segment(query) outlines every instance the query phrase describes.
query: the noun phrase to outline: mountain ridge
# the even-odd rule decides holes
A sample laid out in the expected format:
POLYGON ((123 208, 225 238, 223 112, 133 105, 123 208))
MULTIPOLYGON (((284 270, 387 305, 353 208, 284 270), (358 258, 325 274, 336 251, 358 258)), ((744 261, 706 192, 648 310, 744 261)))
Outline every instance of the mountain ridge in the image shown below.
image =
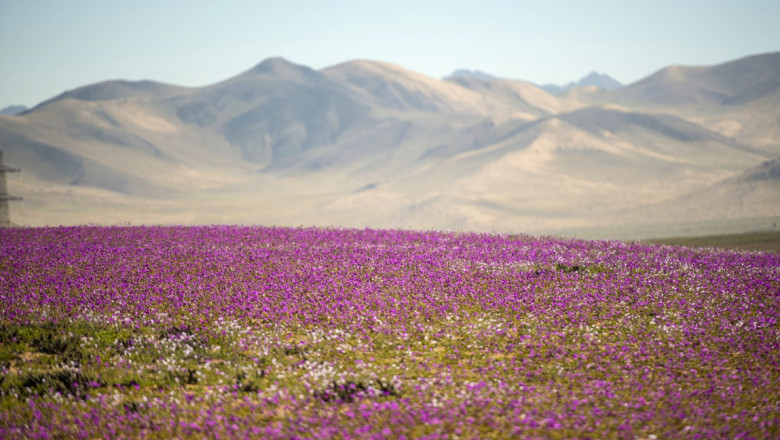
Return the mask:
POLYGON ((690 66, 676 65, 666 67, 612 93, 612 99, 619 103, 637 103, 632 101, 642 101, 645 105, 658 106, 678 106, 701 105, 744 104, 760 96, 764 96, 780 89, 780 52, 773 53, 753 55, 713 66, 690 66))
POLYGON ((614 90, 623 86, 622 84, 607 74, 600 73, 593 71, 579 79, 578 81, 569 83, 562 86, 554 84, 544 84, 539 87, 551 94, 560 95, 572 89, 580 87, 595 87, 606 90, 614 90))
POLYGON ((459 78, 468 78, 480 80, 485 81, 490 81, 502 79, 502 78, 493 75, 482 71, 478 69, 473 70, 465 69, 458 69, 449 74, 441 79, 447 80, 451 80, 459 78))
MULTIPOLYGON (((104 222, 123 214, 131 221, 202 221, 392 227, 427 227, 497 231, 547 232, 634 220, 653 206, 682 218, 709 218, 703 207, 716 205, 715 197, 737 201, 738 190, 711 190, 700 210, 688 212, 672 203, 724 181, 720 188, 747 188, 746 180, 728 181, 780 154, 777 102, 780 54, 768 54, 705 67, 669 67, 619 89, 580 88, 555 96, 528 82, 503 79, 483 80, 464 76, 440 80, 382 61, 355 60, 316 70, 274 56, 226 80, 203 87, 182 87, 150 81, 106 81, 67 91, 18 116, 0 116, 0 139, 6 147, 6 161, 26 170, 24 184, 12 190, 31 202, 21 223, 50 224, 61 217, 74 222, 104 222), (113 207, 109 217, 100 206, 113 207)), ((772 199, 776 185, 761 183, 760 193, 741 199, 740 218, 780 214, 776 208, 749 204, 772 199)))
POLYGON ((21 105, 10 105, 0 110, 0 115, 15 116, 29 110, 27 106, 21 105))

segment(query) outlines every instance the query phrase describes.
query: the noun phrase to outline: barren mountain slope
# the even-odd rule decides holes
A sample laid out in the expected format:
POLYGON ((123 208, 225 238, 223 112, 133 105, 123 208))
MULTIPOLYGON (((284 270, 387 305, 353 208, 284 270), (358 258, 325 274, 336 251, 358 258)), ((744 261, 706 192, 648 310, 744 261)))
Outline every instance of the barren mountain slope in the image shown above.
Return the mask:
POLYGON ((150 82, 108 81, 67 92, 17 117, 0 116, 0 135, 7 163, 23 168, 25 179, 9 182, 9 192, 25 196, 26 212, 11 214, 28 224, 104 222, 300 224, 463 229, 537 232, 641 220, 702 219, 741 200, 740 214, 724 214, 726 219, 776 215, 768 205, 778 198, 777 184, 752 183, 740 174, 777 155, 780 148, 780 91, 774 86, 779 68, 776 54, 749 58, 711 67, 673 67, 616 91, 577 89, 562 96, 553 96, 531 84, 510 80, 434 79, 391 64, 372 61, 352 61, 318 71, 273 57, 234 77, 207 87, 185 88, 150 82))
POLYGON ((649 206, 628 216, 626 220, 668 222, 695 221, 715 221, 780 217, 780 205, 778 197, 780 193, 780 156, 751 168, 735 176, 724 179, 706 187, 661 204, 649 206))
POLYGON ((616 90, 605 93, 606 98, 613 102, 634 107, 655 108, 678 108, 720 105, 735 105, 742 104, 772 93, 780 87, 780 52, 751 56, 713 66, 673 66, 667 67, 639 81, 616 90))

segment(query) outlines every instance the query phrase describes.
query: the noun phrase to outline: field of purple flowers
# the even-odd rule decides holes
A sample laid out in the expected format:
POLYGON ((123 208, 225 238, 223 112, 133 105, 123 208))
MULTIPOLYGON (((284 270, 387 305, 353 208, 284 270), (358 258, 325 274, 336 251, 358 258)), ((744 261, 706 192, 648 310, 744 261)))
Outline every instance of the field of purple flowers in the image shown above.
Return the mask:
POLYGON ((276 439, 373 438, 377 439, 566 438, 666 439, 683 438, 780 438, 780 254, 483 234, 396 231, 212 226, 208 227, 71 227, 0 230, 0 438, 261 438, 276 439))

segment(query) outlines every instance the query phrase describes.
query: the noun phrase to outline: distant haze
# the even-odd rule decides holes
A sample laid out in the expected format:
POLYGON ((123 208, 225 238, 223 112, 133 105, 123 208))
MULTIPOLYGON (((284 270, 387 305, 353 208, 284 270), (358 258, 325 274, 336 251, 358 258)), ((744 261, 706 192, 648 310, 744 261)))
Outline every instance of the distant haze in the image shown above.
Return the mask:
POLYGON ((446 76, 442 79, 470 78, 482 80, 486 81, 490 81, 495 80, 500 78, 491 74, 483 72, 480 70, 458 69, 446 76))
POLYGON ((371 60, 353 60, 318 70, 275 56, 211 86, 192 88, 147 81, 109 80, 69 90, 18 116, 0 116, 0 137, 7 165, 22 168, 23 179, 8 179, 9 192, 24 197, 24 209, 13 207, 11 221, 31 225, 95 223, 231 223, 437 229, 568 234, 587 237, 628 238, 771 229, 780 219, 780 52, 756 55, 702 67, 668 66, 621 88, 575 87, 556 96, 526 81, 464 77, 436 79, 395 64, 371 60))
POLYGON ((484 0, 478 3, 459 0, 409 1, 350 0, 334 3, 311 0, 261 2, 244 0, 165 2, 146 0, 119 2, 37 0, 0 2, 0 108, 12 105, 33 106, 61 91, 108 79, 150 80, 197 87, 215 83, 249 67, 258 60, 280 55, 318 70, 351 59, 380 59, 438 79, 459 68, 485 71, 496 76, 546 84, 566 85, 590 71, 604 72, 625 85, 667 65, 709 65, 751 54, 780 50, 777 27, 780 2, 769 0, 713 2, 705 0, 636 2, 612 0, 577 1, 565 0, 533 1, 484 0))
POLYGON ((14 105, 3 108, 1 111, 0 109, 0 114, 5 115, 14 116, 27 110, 29 109, 25 106, 14 105))
MULTIPOLYGON (((552 94, 558 95, 577 87, 595 87, 607 90, 613 90, 623 86, 618 81, 606 74, 596 72, 592 72, 575 82, 570 82, 564 85, 549 84, 539 85, 542 89, 552 94)), ((485 81, 493 81, 507 78, 501 78, 491 74, 478 70, 459 69, 444 77, 444 79, 456 80, 459 78, 475 79, 485 81)))
POLYGON ((606 74, 594 72, 590 73, 576 82, 571 82, 565 85, 545 84, 540 87, 553 94, 560 94, 570 90, 576 87, 595 87, 607 90, 613 90, 621 87, 623 85, 613 78, 606 74))

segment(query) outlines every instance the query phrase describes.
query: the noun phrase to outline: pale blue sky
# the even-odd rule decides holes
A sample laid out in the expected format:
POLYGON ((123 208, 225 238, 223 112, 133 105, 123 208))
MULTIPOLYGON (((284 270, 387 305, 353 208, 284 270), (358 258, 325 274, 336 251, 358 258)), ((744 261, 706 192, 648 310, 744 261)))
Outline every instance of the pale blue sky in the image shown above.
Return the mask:
POLYGON ((780 0, 658 0, 637 2, 629 0, 445 1, 403 0, 387 1, 289 0, 285 1, 195 0, 135 0, 131 1, 83 0, 0 0, 0 108, 12 104, 34 105, 65 90, 108 79, 149 79, 181 85, 200 86, 223 80, 249 68, 268 57, 277 56, 317 69, 357 58, 389 61, 434 77, 443 76, 458 68, 479 69, 496 75, 542 83, 567 83, 595 70, 608 74, 627 84, 670 64, 709 65, 749 55, 780 50, 780 0))

